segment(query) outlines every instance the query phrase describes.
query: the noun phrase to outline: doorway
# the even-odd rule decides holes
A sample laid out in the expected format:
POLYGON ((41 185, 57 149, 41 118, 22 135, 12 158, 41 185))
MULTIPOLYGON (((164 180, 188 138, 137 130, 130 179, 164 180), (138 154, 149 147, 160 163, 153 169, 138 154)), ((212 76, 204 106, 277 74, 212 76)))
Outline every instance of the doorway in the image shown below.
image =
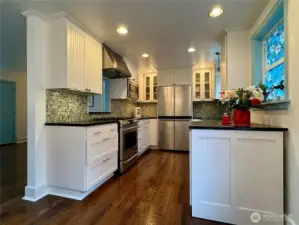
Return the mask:
POLYGON ((1 119, 0 126, 0 145, 11 144, 16 142, 16 83, 12 81, 0 80, 0 121, 1 119))

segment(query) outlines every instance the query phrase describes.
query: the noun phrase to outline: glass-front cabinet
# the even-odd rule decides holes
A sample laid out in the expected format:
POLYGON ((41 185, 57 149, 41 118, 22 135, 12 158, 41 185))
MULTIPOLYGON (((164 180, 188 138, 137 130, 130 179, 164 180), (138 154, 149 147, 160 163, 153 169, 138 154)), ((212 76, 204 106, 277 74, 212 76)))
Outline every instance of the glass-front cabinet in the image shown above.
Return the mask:
POLYGON ((212 95, 212 82, 213 84, 212 75, 212 70, 207 68, 208 69, 203 69, 194 71, 193 76, 193 89, 194 95, 193 93, 193 98, 195 101, 206 100, 211 100, 213 96, 212 95))
POLYGON ((153 74, 149 74, 145 75, 144 80, 144 88, 145 94, 144 92, 145 101, 157 101, 157 94, 158 96, 157 89, 158 91, 157 84, 157 77, 156 73, 151 73, 153 74))

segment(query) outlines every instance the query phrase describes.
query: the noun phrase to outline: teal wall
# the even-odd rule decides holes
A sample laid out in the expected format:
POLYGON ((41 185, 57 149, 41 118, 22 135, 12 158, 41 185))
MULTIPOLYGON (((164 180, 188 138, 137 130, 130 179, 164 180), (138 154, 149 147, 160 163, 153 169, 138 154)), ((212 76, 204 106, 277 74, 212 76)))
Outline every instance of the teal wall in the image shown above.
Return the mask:
POLYGON ((26 57, 26 18, 22 15, 20 13, 19 9, 15 8, 15 4, 7 3, 2 3, 0 10, 0 28, 1 26, 0 35, 0 69, 17 72, 26 72, 26 66, 27 62, 26 57))

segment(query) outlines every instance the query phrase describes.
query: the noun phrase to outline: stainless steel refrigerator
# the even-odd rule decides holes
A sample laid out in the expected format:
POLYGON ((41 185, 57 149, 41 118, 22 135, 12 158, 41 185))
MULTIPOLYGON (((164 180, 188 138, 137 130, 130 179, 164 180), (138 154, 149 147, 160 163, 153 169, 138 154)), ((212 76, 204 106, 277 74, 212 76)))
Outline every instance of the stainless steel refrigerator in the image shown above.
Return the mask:
POLYGON ((158 139, 158 148, 162 150, 172 150, 189 151, 189 123, 192 117, 192 106, 191 89, 191 85, 174 85, 172 86, 162 86, 158 87, 158 128, 159 132, 158 139))

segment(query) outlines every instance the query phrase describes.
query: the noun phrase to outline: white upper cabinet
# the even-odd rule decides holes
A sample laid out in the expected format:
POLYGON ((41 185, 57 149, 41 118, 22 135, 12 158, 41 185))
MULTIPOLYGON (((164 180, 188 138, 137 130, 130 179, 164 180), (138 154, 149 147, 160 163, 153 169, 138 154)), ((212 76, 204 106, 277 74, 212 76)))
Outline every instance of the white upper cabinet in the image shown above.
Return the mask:
POLYGON ((69 89, 99 94, 102 94, 102 46, 81 29, 69 21, 65 18, 62 18, 50 21, 50 34, 49 36, 51 41, 50 54, 50 72, 48 84, 48 89, 69 89))
POLYGON ((215 81, 213 71, 211 68, 203 68, 205 69, 195 70, 193 73, 193 99, 194 101, 211 100, 215 98, 215 81))
POLYGON ((139 81, 139 99, 142 101, 154 102, 157 101, 157 94, 158 96, 157 89, 158 82, 157 79, 157 74, 153 72, 149 72, 151 73, 146 73, 140 74, 139 81))
POLYGON ((87 87, 88 91, 92 92, 93 93, 98 93, 98 94, 102 93, 102 45, 93 39, 94 38, 88 37, 90 38, 86 38, 86 69, 87 87))
POLYGON ((181 85, 185 85, 192 84, 192 69, 186 68, 182 69, 170 70, 159 70, 158 73, 158 84, 159 86, 174 85, 172 84, 181 85))

